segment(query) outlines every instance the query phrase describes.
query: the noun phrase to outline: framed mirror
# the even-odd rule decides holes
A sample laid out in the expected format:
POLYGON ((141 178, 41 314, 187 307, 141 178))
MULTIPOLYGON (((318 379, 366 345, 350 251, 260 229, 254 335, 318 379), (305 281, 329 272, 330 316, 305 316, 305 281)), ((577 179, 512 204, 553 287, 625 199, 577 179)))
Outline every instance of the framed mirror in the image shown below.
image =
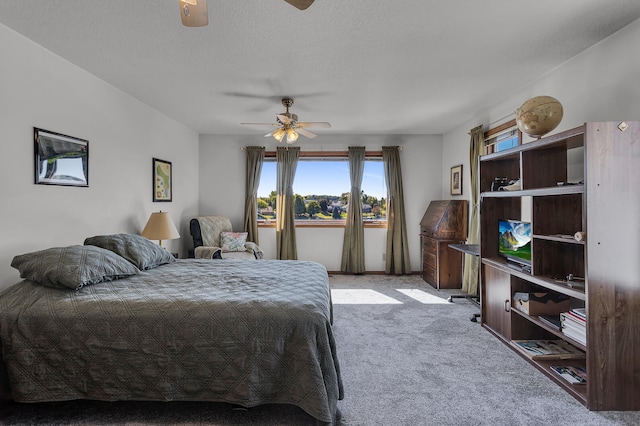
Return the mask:
POLYGON ((88 177, 89 147, 88 141, 34 127, 35 184, 89 187, 88 177))

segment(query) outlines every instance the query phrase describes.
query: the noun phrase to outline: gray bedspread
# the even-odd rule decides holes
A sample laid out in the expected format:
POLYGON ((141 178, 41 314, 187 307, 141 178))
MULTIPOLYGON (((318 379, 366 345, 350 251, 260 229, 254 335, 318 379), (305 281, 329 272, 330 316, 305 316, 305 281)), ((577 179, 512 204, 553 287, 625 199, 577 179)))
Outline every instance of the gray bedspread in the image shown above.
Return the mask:
POLYGON ((0 293, 0 341, 2 352, 0 365, 0 391, 19 402, 34 402, 79 399, 114 400, 182 400, 226 402, 249 407, 269 403, 295 404, 321 422, 335 422, 338 400, 342 399, 343 391, 331 321, 332 309, 326 268, 316 263, 303 261, 180 260, 127 278, 87 286, 78 291, 47 288, 25 280, 0 293))

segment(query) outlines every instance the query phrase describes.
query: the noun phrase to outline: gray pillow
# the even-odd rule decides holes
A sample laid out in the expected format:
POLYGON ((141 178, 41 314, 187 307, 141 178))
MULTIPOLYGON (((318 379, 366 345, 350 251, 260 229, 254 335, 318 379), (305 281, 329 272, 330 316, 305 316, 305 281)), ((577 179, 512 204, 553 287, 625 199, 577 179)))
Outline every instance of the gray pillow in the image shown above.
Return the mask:
POLYGON ((148 270, 164 264, 175 262, 173 255, 158 245, 141 236, 132 234, 114 234, 110 235, 95 236, 85 239, 84 244, 87 245, 97 246, 111 251, 128 260, 135 265, 141 270, 148 270))
POLYGON ((107 250, 98 247, 75 245, 67 247, 57 247, 15 256, 10 265, 19 270, 21 278, 29 280, 44 286, 62 289, 73 289, 78 290, 84 286, 117 279, 137 274, 139 270, 126 260, 107 250))

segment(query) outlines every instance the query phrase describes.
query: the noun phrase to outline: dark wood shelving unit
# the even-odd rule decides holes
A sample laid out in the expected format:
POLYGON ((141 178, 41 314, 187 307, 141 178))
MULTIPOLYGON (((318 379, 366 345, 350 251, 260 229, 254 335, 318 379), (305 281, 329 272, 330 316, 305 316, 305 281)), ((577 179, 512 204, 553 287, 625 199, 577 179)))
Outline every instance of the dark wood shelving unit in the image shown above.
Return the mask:
POLYGON ((481 322, 484 327, 591 410, 640 410, 640 356, 640 261, 640 242, 634 237, 640 235, 640 197, 636 194, 640 183, 640 122, 600 122, 590 123, 503 151, 483 156, 479 159, 481 289, 481 322), (587 345, 577 341, 532 315, 511 308, 514 292, 545 292, 569 297, 572 308, 585 307, 587 315, 586 327, 587 345), (511 263, 500 255, 498 244, 498 220, 531 221, 531 266, 526 269, 511 263), (562 339, 585 354, 585 360, 563 360, 531 359, 521 352, 511 340, 562 339), (572 365, 586 368, 588 377, 586 385, 572 385, 550 369, 551 365, 572 365), (491 184, 497 176, 520 180, 521 189, 517 191, 491 191, 491 184), (622 246, 620 233, 630 236, 622 246), (580 241, 571 237, 580 232, 580 241))

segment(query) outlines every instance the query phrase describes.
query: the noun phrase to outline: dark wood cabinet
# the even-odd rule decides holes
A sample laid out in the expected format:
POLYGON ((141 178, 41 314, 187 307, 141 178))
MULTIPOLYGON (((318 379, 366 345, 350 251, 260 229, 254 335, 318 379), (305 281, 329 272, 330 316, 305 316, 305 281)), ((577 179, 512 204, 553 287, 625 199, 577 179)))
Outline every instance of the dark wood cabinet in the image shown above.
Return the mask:
POLYGON ((424 280, 437 289, 444 288, 450 289, 455 288, 460 288, 462 283, 462 253, 450 248, 448 244, 460 244, 466 240, 467 228, 467 200, 437 200, 430 203, 421 221, 422 267, 422 275, 424 280))
POLYGON ((592 410, 640 410, 640 358, 638 354, 640 347, 640 243, 639 198, 636 190, 640 185, 640 122, 591 123, 503 151, 482 156, 479 163, 481 200, 480 219, 481 291, 482 325, 556 383, 592 410), (530 315, 511 308, 514 292, 542 292, 570 298, 572 308, 583 308, 586 313, 586 340, 575 340, 570 334, 549 326, 536 315, 530 315), (532 359, 519 352, 512 340, 532 340, 537 339, 561 339, 585 354, 585 360, 563 360, 561 364, 580 366, 587 371, 587 385, 573 385, 556 375, 550 368, 561 360, 532 359), (498 222, 505 219, 531 222, 531 260, 529 267, 520 267, 500 255, 498 222), (517 191, 491 191, 491 181, 498 176, 521 179, 521 189, 517 191), (573 282, 569 275, 580 278, 573 282))

